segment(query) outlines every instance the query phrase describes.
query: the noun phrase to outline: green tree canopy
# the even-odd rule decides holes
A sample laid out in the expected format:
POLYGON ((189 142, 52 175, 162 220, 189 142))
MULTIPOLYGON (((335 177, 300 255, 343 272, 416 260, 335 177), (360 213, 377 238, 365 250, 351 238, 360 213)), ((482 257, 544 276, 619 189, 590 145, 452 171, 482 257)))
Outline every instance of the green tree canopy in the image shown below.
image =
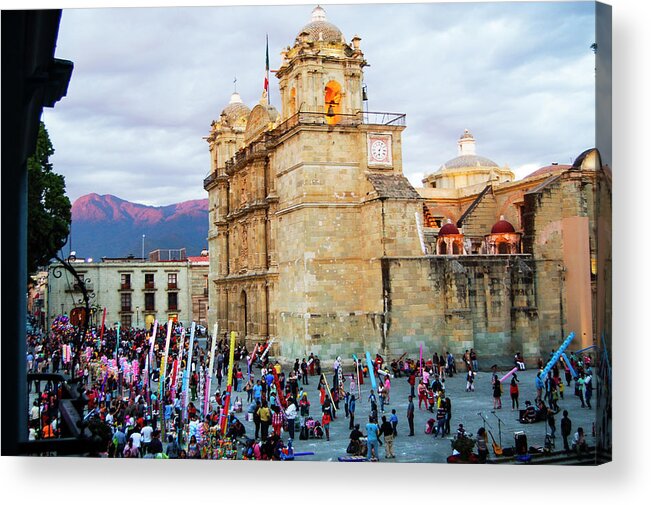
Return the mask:
POLYGON ((71 203, 65 192, 65 180, 63 176, 55 173, 49 158, 55 152, 44 124, 41 121, 35 152, 28 160, 28 251, 27 266, 29 272, 35 272, 39 267, 47 265, 52 257, 61 249, 66 242, 70 230, 71 214, 71 203))

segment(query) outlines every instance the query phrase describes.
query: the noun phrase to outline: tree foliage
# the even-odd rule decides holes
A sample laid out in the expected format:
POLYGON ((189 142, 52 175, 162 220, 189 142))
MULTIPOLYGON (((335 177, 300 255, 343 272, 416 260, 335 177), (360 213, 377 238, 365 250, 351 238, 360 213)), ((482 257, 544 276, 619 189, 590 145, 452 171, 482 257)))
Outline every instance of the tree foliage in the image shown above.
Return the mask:
POLYGON ((61 249, 66 242, 70 231, 71 213, 71 203, 65 192, 65 180, 63 176, 54 172, 53 167, 49 159, 55 152, 44 124, 41 121, 35 152, 28 160, 28 252, 27 264, 29 272, 35 272, 38 267, 47 265, 52 257, 61 249))

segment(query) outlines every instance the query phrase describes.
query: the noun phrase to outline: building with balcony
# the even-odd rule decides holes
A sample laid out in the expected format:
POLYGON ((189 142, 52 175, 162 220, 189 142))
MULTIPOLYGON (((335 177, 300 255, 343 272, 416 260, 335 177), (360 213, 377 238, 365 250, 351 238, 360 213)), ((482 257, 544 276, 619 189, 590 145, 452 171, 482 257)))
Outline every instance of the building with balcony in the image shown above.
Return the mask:
MULTIPOLYGON (((208 263, 207 250, 203 256, 187 258, 184 253, 177 259, 163 259, 176 256, 155 250, 147 261, 135 257, 119 258, 103 258, 98 262, 76 258, 70 259, 90 296, 92 324, 100 324, 103 310, 107 309, 106 324, 111 325, 120 322, 123 327, 149 327, 155 320, 164 321, 171 319, 187 325, 193 321, 206 326, 207 297, 204 292, 208 275, 208 263)), ((53 264, 48 270, 48 305, 47 310, 50 320, 58 314, 70 314, 72 309, 83 304, 82 291, 78 281, 67 272, 53 264)))

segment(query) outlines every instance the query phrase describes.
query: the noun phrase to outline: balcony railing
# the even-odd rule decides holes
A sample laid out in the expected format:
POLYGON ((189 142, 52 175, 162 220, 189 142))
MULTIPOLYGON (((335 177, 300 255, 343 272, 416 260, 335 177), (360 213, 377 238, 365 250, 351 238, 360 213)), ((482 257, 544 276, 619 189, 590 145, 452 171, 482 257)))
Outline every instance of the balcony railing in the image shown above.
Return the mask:
POLYGON ((153 282, 145 282, 144 287, 144 289, 155 289, 155 282, 151 281, 153 282))
MULTIPOLYGON (((398 126, 405 126, 405 114, 384 112, 360 112, 356 114, 337 114, 335 117, 339 119, 335 126, 357 126, 361 124, 369 125, 398 126)), ((328 126, 326 114, 322 112, 300 112, 290 117, 269 133, 271 136, 276 138, 281 136, 288 131, 299 125, 305 125, 328 126)))
MULTIPOLYGON (((66 287, 66 292, 80 292, 82 291, 79 283, 78 282, 74 282, 66 287)), ((93 291, 94 287, 93 283, 89 281, 84 281, 84 285, 87 291, 93 291)))
POLYGON ((178 309, 178 305, 170 305, 172 304, 168 305, 168 311, 177 311, 178 309))
POLYGON ((123 290, 131 290, 132 288, 131 283, 123 283, 120 285, 120 289, 123 290))
POLYGON ((169 290, 177 290, 178 288, 178 284, 176 283, 168 283, 167 288, 169 290))
POLYGON ((130 305, 122 305, 121 308, 121 312, 132 312, 132 306, 130 305))

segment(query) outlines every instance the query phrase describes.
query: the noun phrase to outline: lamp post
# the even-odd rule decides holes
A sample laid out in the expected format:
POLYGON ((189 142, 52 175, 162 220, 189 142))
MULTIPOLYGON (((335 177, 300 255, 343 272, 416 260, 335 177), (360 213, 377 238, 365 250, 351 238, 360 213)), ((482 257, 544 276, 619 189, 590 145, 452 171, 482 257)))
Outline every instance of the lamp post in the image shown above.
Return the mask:
POLYGON ((139 326, 139 306, 136 306, 136 328, 140 327, 139 326))
POLYGON ((144 254, 145 238, 145 234, 143 234, 142 237, 142 258, 143 262, 145 258, 144 254))

